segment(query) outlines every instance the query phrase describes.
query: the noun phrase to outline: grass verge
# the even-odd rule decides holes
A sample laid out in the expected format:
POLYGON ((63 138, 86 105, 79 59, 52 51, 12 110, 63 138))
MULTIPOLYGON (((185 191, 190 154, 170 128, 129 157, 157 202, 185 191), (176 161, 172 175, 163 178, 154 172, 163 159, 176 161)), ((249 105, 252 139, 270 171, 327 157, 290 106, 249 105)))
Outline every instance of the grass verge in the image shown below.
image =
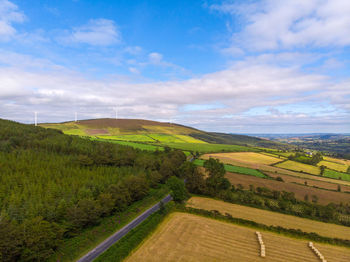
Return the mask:
POLYGON ((93 261, 98 262, 115 262, 122 261, 138 246, 150 235, 165 218, 170 211, 171 207, 165 207, 164 211, 163 209, 156 212, 150 216, 142 223, 134 229, 132 230, 125 236, 112 246, 105 252, 100 256, 93 261))

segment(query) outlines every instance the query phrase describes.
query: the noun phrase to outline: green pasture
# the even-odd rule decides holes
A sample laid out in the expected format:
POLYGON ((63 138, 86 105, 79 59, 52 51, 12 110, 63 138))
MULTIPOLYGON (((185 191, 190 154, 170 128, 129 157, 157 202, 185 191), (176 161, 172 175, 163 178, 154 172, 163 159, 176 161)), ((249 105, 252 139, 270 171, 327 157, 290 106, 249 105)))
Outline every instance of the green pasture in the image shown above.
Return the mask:
POLYGON ((156 141, 147 135, 141 134, 140 135, 136 134, 136 135, 99 135, 97 136, 98 138, 107 139, 124 141, 141 142, 154 142, 156 141))
POLYGON ((164 143, 164 145, 174 148, 186 151, 190 151, 194 152, 205 153, 227 152, 248 152, 246 151, 255 152, 259 152, 259 150, 255 148, 248 147, 236 145, 216 144, 193 143, 164 143))
POLYGON ((348 174, 344 173, 329 169, 325 169, 323 176, 331 178, 338 179, 340 178, 341 180, 350 181, 350 174, 348 174))

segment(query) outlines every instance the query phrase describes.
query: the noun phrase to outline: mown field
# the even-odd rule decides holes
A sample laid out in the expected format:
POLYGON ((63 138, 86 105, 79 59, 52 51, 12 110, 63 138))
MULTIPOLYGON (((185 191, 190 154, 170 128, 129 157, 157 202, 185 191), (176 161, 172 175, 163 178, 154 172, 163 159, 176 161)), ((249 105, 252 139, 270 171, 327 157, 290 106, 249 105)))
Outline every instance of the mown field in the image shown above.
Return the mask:
POLYGON ((300 172, 300 171, 311 174, 315 175, 319 175, 320 173, 320 168, 315 166, 305 164, 289 160, 284 162, 283 162, 276 165, 276 167, 284 168, 287 169, 300 172))
MULTIPOLYGON (((238 173, 257 177, 266 178, 267 176, 263 174, 263 173, 257 170, 249 168, 243 167, 235 166, 224 164, 225 170, 228 172, 238 173)), ((199 166, 203 166, 205 161, 205 160, 200 159, 196 159, 193 163, 199 166)))
MULTIPOLYGON (((318 260, 307 245, 307 241, 290 238, 279 235, 269 232, 262 231, 263 239, 266 246, 266 259, 259 257, 260 248, 255 235, 255 230, 250 228, 235 225, 216 220, 185 213, 173 213, 167 218, 147 240, 125 260, 129 262, 136 261, 243 261, 285 261, 298 262, 302 261, 311 262, 315 262, 318 260)), ((343 262, 350 260, 350 250, 345 248, 315 243, 316 247, 324 254, 329 261, 336 261, 343 262)))
POLYGON ((229 160, 243 162, 249 163, 264 164, 268 165, 273 164, 284 160, 277 157, 273 157, 273 156, 260 153, 252 152, 237 152, 235 153, 223 153, 209 154, 202 156, 202 157, 206 159, 210 157, 222 160, 229 160))
POLYGON ((314 232, 322 236, 333 238, 350 239, 350 227, 321 222, 317 221, 293 216, 260 209, 244 206, 229 203, 213 199, 201 197, 193 197, 187 202, 187 206, 200 209, 213 210, 217 210, 223 214, 228 213, 235 217, 244 219, 267 225, 280 226, 286 228, 299 229, 305 232, 314 232))
MULTIPOLYGON (((228 172, 225 176, 234 186, 240 184, 245 188, 243 189, 249 190, 249 186, 252 185, 256 188, 259 187, 264 187, 273 190, 282 191, 293 192, 298 200, 304 201, 305 195, 308 195, 309 201, 311 201, 311 196, 314 195, 318 197, 318 204, 341 203, 346 203, 350 202, 350 194, 346 193, 337 192, 321 189, 315 188, 308 186, 287 182, 281 182, 273 180, 268 179, 264 179, 252 176, 242 175, 228 172)), ((337 190, 337 185, 333 184, 335 188, 333 189, 337 190)), ((342 188, 343 192, 346 188, 342 188)))
POLYGON ((319 166, 323 166, 322 165, 327 167, 327 168, 342 172, 346 172, 349 166, 347 165, 334 162, 326 161, 322 160, 324 161, 320 161, 317 165, 319 166))
POLYGON ((325 155, 324 160, 331 162, 333 162, 341 164, 350 166, 350 160, 343 159, 339 159, 331 157, 326 156, 325 155))
POLYGON ((327 177, 341 180, 350 181, 350 174, 340 172, 334 171, 336 170, 325 169, 323 176, 327 177))

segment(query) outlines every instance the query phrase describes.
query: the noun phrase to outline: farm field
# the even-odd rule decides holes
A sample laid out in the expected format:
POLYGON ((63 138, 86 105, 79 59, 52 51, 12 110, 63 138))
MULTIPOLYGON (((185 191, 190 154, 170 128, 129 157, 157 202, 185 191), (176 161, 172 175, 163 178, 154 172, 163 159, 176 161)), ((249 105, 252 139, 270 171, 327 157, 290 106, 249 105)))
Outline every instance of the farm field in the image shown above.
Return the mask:
MULTIPOLYGON (((304 185, 306 181, 308 187, 316 187, 331 190, 337 190, 338 188, 338 184, 334 183, 327 182, 319 180, 315 180, 319 177, 315 177, 316 179, 303 178, 294 176, 288 175, 272 172, 264 172, 268 175, 275 178, 277 177, 281 177, 285 182, 290 183, 295 183, 304 185)), ((341 185, 341 192, 346 192, 344 191, 350 192, 350 186, 348 185, 341 185)))
MULTIPOLYGON (((275 173, 279 175, 283 174, 284 175, 294 176, 295 177, 309 179, 325 182, 336 184, 345 185, 350 186, 350 182, 348 181, 341 180, 337 180, 330 178, 307 174, 293 171, 281 168, 275 166, 271 166, 263 164, 250 163, 238 161, 230 159, 223 159, 219 157, 217 158, 222 162, 226 164, 235 165, 233 166, 247 167, 253 169, 257 169, 266 172, 271 172, 275 173)), ((213 156, 215 154, 205 154, 201 156, 201 159, 209 159, 209 156, 213 156)))
POLYGON ((124 145, 143 150, 154 151, 158 150, 160 151, 164 150, 164 148, 160 146, 158 146, 147 144, 132 142, 126 141, 110 140, 106 139, 98 138, 97 139, 91 138, 92 140, 105 141, 119 144, 124 145))
MULTIPOLYGON (((298 262, 296 261, 314 262, 318 261, 316 257, 312 252, 307 245, 307 241, 285 237, 269 232, 262 231, 263 238, 266 246, 266 259, 259 257, 259 245, 256 239, 255 230, 250 228, 235 225, 212 219, 185 213, 174 213, 169 216, 147 240, 125 260, 129 262, 138 261, 155 261, 155 257, 159 261, 265 261, 285 261, 298 262)), ((316 247, 322 252, 329 261, 337 261, 341 262, 349 261, 350 257, 350 250, 345 248, 315 243, 316 247)))
POLYGON ((324 158, 324 160, 331 162, 333 162, 346 165, 350 166, 350 160, 343 159, 339 159, 331 157, 326 156, 322 158, 324 158))
MULTIPOLYGON (((243 167, 235 166, 224 164, 225 170, 228 172, 234 172, 247 175, 259 177, 264 178, 268 177, 259 171, 254 169, 243 167)), ((193 163, 199 166, 203 166, 205 160, 197 159, 193 163)))
POLYGON ((314 232, 322 236, 333 238, 350 239, 350 227, 349 227, 317 221, 279 213, 250 207, 233 204, 209 198, 199 197, 193 197, 187 202, 187 206, 195 208, 210 210, 217 210, 223 214, 228 213, 235 217, 253 221, 270 226, 270 225, 288 228, 299 229, 305 232, 314 232))
POLYGON ((98 138, 114 140, 128 141, 137 142, 154 142, 156 141, 147 135, 142 135, 142 134, 140 135, 101 135, 97 136, 98 138))
POLYGON ((323 161, 325 160, 321 161, 316 165, 320 166, 322 165, 327 167, 327 168, 342 172, 346 172, 348 168, 348 166, 344 164, 337 163, 328 161, 323 161))
POLYGON ((323 176, 332 178, 337 179, 341 178, 341 180, 350 181, 350 174, 340 172, 334 171, 336 170, 325 169, 323 176))
POLYGON ((284 159, 281 159, 268 155, 252 152, 238 152, 236 153, 223 153, 209 154, 204 158, 214 157, 212 158, 223 159, 244 162, 249 163, 264 164, 268 165, 273 164, 279 162, 284 159))
POLYGON ((257 149, 250 147, 236 145, 216 144, 212 144, 206 143, 208 144, 200 143, 164 143, 161 145, 169 146, 169 147, 187 151, 200 152, 198 153, 219 152, 225 151, 236 152, 254 152, 258 151, 257 149))
POLYGON ((278 164, 275 166, 278 167, 283 168, 295 171, 302 171, 311 174, 315 175, 319 175, 320 174, 320 170, 319 167, 314 166, 301 163, 289 160, 286 161, 278 164))
POLYGON ((161 143, 192 143, 207 144, 207 143, 198 139, 196 139, 186 135, 177 135, 159 134, 149 134, 148 136, 152 138, 154 140, 152 141, 157 141, 161 143))
MULTIPOLYGON (((304 196, 307 194, 311 202, 311 196, 315 194, 318 198, 318 203, 322 204, 337 203, 348 203, 350 200, 350 194, 330 191, 292 183, 275 181, 275 180, 266 179, 250 176, 232 173, 226 173, 225 177, 234 185, 241 184, 245 189, 249 189, 249 185, 254 185, 254 187, 265 187, 271 190, 293 192, 298 200, 304 201, 304 196)), ((335 184, 335 190, 337 187, 335 184)), ((344 187, 342 190, 344 191, 344 187)))

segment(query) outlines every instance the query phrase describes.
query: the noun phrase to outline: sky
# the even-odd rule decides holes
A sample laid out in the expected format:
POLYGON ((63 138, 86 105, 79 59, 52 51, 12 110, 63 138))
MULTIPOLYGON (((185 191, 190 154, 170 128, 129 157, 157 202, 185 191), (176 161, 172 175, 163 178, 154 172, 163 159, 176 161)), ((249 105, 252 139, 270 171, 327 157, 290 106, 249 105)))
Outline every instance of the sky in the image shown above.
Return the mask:
POLYGON ((187 125, 208 131, 235 133, 350 133, 350 0, 285 0, 237 1, 171 0, 167 1, 135 0, 96 1, 92 0, 0 0, 0 117, 26 123, 34 123, 34 112, 38 112, 38 122, 58 122, 74 120, 76 111, 79 119, 113 117, 124 118, 148 119, 187 125))

